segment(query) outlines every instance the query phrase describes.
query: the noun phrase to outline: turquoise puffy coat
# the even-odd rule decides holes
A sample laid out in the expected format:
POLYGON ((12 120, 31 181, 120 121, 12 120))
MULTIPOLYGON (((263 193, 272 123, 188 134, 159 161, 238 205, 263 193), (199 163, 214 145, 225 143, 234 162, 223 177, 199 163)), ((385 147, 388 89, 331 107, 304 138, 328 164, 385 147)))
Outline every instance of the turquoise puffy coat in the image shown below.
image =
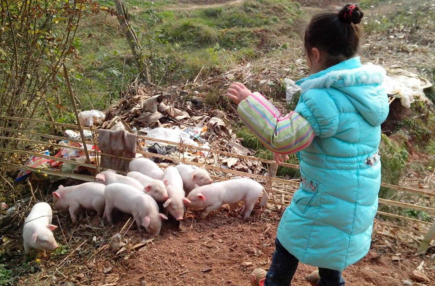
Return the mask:
POLYGON ((365 256, 370 248, 373 221, 377 210, 381 176, 381 166, 378 150, 381 138, 380 124, 387 118, 389 107, 387 94, 381 86, 385 73, 381 67, 370 65, 361 65, 360 58, 354 57, 297 82, 302 89, 300 99, 295 111, 302 115, 311 125, 316 135, 311 145, 298 153, 302 181, 299 188, 295 193, 279 224, 277 236, 282 245, 303 263, 319 267, 342 271, 349 265, 353 264, 365 256))

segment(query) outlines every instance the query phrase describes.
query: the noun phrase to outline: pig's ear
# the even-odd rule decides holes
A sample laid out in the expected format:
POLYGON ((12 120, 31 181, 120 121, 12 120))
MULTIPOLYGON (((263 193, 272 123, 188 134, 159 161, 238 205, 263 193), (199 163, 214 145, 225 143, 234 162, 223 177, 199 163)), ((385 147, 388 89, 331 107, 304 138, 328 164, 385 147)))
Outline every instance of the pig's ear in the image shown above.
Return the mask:
POLYGON ((58 189, 61 189, 65 187, 63 185, 59 185, 58 189))
POLYGON ((185 197, 184 199, 183 197, 183 201, 184 205, 188 205, 192 203, 191 202, 188 198, 185 197))
POLYGON ((51 230, 52 231, 58 228, 58 226, 50 224, 46 226, 48 227, 47 228, 51 230))
POLYGON ((37 239, 38 235, 37 233, 33 233, 32 237, 33 243, 35 243, 37 239))
POLYGON ((206 199, 204 195, 200 194, 197 195, 200 200, 202 201, 206 201, 206 199))
POLYGON ((164 180, 163 182, 165 186, 168 186, 169 182, 168 180, 164 180))
POLYGON ((103 174, 97 174, 95 178, 98 180, 100 180, 104 182, 107 181, 105 179, 105 175, 103 174))
POLYGON ((164 208, 165 206, 165 208, 170 204, 171 200, 171 198, 170 198, 168 199, 167 199, 163 205, 164 208))
POLYGON ((142 224, 145 228, 149 226, 150 224, 150 219, 148 216, 144 218, 142 222, 142 224))
POLYGON ((193 180, 195 180, 196 176, 195 172, 194 174, 193 172, 192 179, 193 180))
POLYGON ((61 195, 59 193, 55 192, 53 192, 53 196, 59 199, 61 199, 61 195))
POLYGON ((151 185, 149 185, 144 188, 145 192, 149 193, 151 190, 151 185))
POLYGON ((161 213, 159 213, 159 216, 161 219, 168 220, 168 217, 165 215, 161 213))

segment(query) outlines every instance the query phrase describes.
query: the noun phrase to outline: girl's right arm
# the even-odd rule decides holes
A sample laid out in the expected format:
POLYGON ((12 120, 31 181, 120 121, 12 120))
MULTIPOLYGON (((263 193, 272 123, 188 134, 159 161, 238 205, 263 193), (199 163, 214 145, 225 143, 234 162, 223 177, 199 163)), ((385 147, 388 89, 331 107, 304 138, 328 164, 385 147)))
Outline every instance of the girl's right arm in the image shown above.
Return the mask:
POLYGON ((267 148, 276 153, 281 154, 287 154, 294 153, 308 147, 311 143, 315 135, 313 129, 304 117, 293 111, 286 115, 282 115, 276 107, 263 96, 259 93, 255 92, 241 101, 238 106, 238 113, 241 119, 244 123, 259 139, 267 148))

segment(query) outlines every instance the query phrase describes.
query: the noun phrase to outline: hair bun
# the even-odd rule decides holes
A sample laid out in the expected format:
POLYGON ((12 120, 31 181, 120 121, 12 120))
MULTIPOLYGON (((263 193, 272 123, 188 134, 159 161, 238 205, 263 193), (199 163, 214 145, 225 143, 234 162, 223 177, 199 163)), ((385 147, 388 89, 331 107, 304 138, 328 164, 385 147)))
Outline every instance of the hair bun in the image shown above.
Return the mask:
POLYGON ((360 9, 358 5, 347 4, 339 11, 338 16, 339 18, 342 22, 347 23, 359 24, 364 15, 364 14, 360 9))

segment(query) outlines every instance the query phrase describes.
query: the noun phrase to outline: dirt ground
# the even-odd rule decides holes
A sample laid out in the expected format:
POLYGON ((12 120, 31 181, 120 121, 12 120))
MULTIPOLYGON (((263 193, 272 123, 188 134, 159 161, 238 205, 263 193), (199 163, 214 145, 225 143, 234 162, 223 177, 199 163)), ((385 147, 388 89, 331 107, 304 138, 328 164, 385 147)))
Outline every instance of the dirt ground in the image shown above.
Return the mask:
MULTIPOLYGON (((14 236, 7 254, 11 258, 6 262, 22 275, 16 285, 122 285, 173 286, 177 285, 194 286, 227 285, 248 286, 251 271, 256 267, 268 268, 272 257, 277 227, 283 212, 283 208, 260 210, 257 206, 250 220, 246 222, 236 216, 241 209, 241 205, 233 205, 214 212, 206 220, 199 220, 199 213, 189 211, 180 228, 175 221, 166 222, 163 226, 160 237, 153 237, 129 228, 126 216, 118 217, 118 224, 113 228, 101 227, 95 218, 90 222, 83 218, 79 225, 72 225, 67 214, 58 214, 60 219, 53 221, 61 227, 56 232, 56 238, 60 244, 70 246, 65 254, 52 254, 51 258, 32 259, 27 268, 21 268, 23 259, 20 233, 14 236)), ((364 259, 345 270, 344 275, 348 286, 368 286, 435 285, 435 249, 431 249, 424 255, 416 254, 418 243, 414 236, 402 231, 387 229, 376 224, 370 253, 364 259), (420 283, 409 277, 419 267, 430 271, 423 271, 429 279, 420 283)), ((413 66, 412 59, 398 52, 393 48, 399 48, 399 43, 403 43, 402 48, 410 44, 400 37, 383 39, 379 36, 369 36, 370 46, 362 46, 366 57, 381 64, 405 61, 405 66, 413 66), (385 48, 380 40, 386 40, 392 52, 388 57, 382 57, 380 51, 385 48)), ((316 268, 306 265, 300 264, 292 285, 309 285, 303 278, 316 268)), ((195 1, 182 0, 179 2, 195 4, 212 4, 228 2, 223 0, 195 1)), ((300 0, 303 5, 311 5, 313 1, 300 0)), ((417 59, 421 60, 426 57, 420 53, 417 59)), ((8 242, 2 241, 0 245, 8 242)), ((416 53, 420 50, 412 50, 416 53)))
MULTIPOLYGON (((68 239, 73 251, 68 259, 62 258, 41 259, 40 263, 32 265, 42 270, 35 274, 23 277, 17 285, 132 285, 164 286, 185 285, 195 286, 222 285, 244 286, 250 285, 249 279, 251 271, 256 267, 269 268, 274 248, 277 226, 283 209, 261 211, 257 206, 251 219, 246 222, 236 216, 241 209, 238 204, 219 209, 204 220, 198 220, 199 213, 189 211, 180 231, 176 221, 165 222, 160 236, 156 237, 139 233, 135 230, 127 230, 126 217, 118 218, 118 223, 115 228, 100 228, 96 220, 90 226, 85 219, 79 226, 72 226, 66 215, 61 218, 65 238, 58 232, 59 242, 64 245, 68 239), (113 238, 118 232, 123 235, 122 242, 126 243, 124 252, 118 240, 113 238)), ((409 276, 424 260, 427 265, 434 266, 434 261, 427 255, 422 257, 415 255, 415 244, 406 243, 385 232, 376 226, 372 247, 368 255, 361 261, 345 270, 344 275, 348 285, 369 286, 395 286, 412 284, 402 284, 406 280, 411 281, 409 276)), ((316 268, 301 263, 294 279, 293 285, 309 285, 303 278, 316 268)), ((435 281, 435 272, 426 273, 431 281, 435 281)), ((15 256, 16 261, 10 261, 19 263, 20 256, 15 256)), ((411 285, 435 285, 431 282, 424 284, 411 285)))

